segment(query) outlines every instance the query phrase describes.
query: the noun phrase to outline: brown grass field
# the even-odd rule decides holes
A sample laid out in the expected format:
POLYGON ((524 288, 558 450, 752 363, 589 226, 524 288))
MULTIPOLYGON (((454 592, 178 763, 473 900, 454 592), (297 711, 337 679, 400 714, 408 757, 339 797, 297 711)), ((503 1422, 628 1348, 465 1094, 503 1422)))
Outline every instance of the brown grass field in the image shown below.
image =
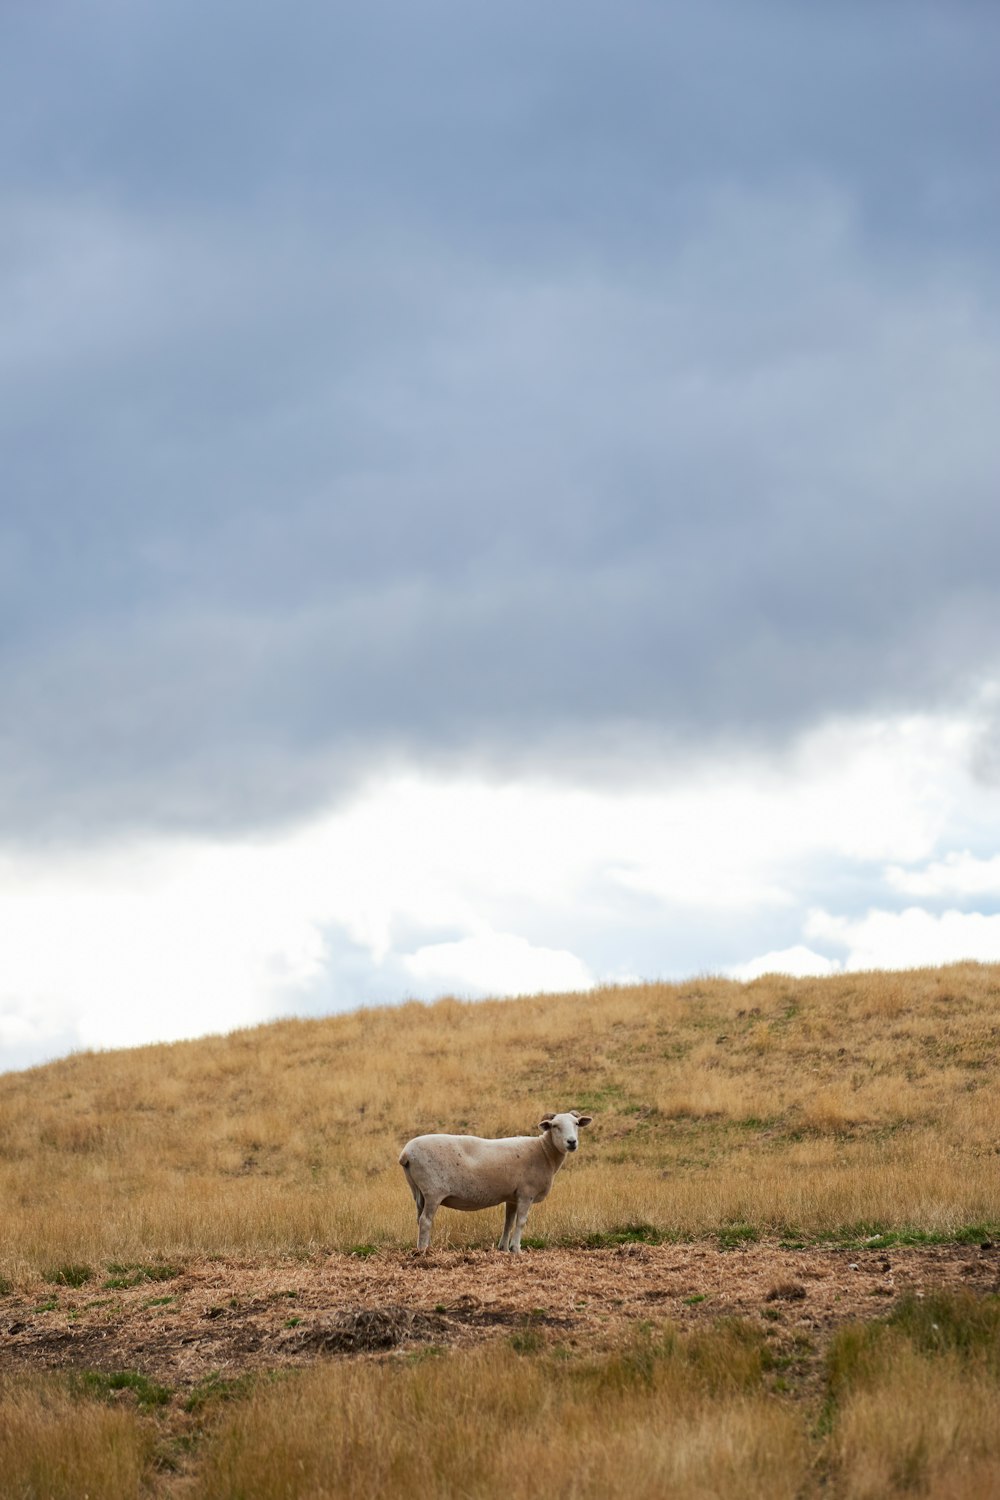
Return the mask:
POLYGON ((452 1000, 273 1025, 201 1041, 74 1057, 0 1079, 0 1497, 124 1496, 301 1497, 429 1495, 684 1496, 981 1496, 1000 1493, 1000 1103, 1000 968, 968 964, 936 970, 740 983, 711 979, 474 1004, 452 1000), (414 1256, 415 1210, 395 1158, 408 1136, 435 1128, 489 1135, 530 1132, 546 1110, 575 1107, 596 1117, 545 1203, 531 1211, 521 1258, 491 1252, 503 1214, 438 1214, 431 1255, 414 1256))

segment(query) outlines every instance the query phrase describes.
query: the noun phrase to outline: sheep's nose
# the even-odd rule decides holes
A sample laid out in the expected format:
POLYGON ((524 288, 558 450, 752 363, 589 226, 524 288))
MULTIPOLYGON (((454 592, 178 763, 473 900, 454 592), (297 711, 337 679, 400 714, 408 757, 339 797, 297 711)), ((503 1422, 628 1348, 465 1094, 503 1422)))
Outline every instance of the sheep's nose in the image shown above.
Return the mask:
POLYGON ((567 1150, 572 1151, 576 1151, 578 1143, 574 1140, 567 1142, 567 1150))

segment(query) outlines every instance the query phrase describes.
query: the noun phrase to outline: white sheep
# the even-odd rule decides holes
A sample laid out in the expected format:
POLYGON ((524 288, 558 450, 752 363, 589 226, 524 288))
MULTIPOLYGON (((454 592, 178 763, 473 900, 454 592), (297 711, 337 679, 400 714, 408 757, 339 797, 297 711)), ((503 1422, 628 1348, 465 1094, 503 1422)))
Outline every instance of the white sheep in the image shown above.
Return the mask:
POLYGON ((578 1129, 591 1123, 592 1116, 571 1112, 546 1116, 539 1124, 542 1135, 489 1139, 462 1135, 432 1134, 418 1136, 407 1143, 399 1158, 415 1201, 418 1218, 418 1252, 429 1248, 433 1218, 440 1205, 471 1212, 505 1203, 506 1213, 499 1249, 520 1252, 522 1231, 531 1205, 547 1197, 554 1177, 568 1154, 578 1148, 578 1129))

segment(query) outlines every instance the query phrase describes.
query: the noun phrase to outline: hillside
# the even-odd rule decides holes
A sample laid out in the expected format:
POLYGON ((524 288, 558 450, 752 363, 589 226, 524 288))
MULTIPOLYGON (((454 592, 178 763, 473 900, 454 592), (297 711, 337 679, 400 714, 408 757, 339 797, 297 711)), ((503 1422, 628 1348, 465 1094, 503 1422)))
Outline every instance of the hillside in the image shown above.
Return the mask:
POLYGON ((412 1495, 416 1453, 422 1491, 437 1500, 545 1492, 560 1500, 639 1500, 737 1494, 751 1500, 883 1500, 918 1495, 976 1500, 1000 1487, 1000 1122, 996 1055, 1000 969, 963 964, 946 970, 738 984, 713 980, 480 1004, 451 1001, 274 1025, 190 1043, 68 1058, 0 1081, 0 1490, 58 1500, 99 1493, 103 1500, 289 1500, 412 1495), (492 1252, 502 1214, 438 1214, 431 1255, 413 1254, 413 1206, 395 1158, 409 1134, 438 1127, 495 1134, 530 1130, 545 1109, 591 1110, 596 1118, 544 1204, 532 1211, 522 1257, 492 1252))
MULTIPOLYGON (((281 1255, 364 1246, 408 1247, 413 1239, 412 1205, 396 1161, 401 1143, 419 1131, 443 1129, 488 1135, 529 1132, 547 1109, 574 1107, 596 1115, 578 1154, 528 1221, 529 1241, 556 1244, 606 1243, 628 1226, 645 1225, 653 1237, 688 1238, 720 1233, 814 1238, 886 1230, 949 1237, 966 1227, 1000 1224, 999 967, 968 964, 943 969, 797 980, 771 976, 747 985, 713 979, 495 1002, 420 1004, 276 1024, 192 1042, 72 1057, 0 1080, 0 1275, 13 1280, 61 1264, 175 1260, 194 1255, 281 1255)), ((439 1214, 434 1243, 484 1247, 498 1229, 500 1210, 484 1215, 439 1214)))

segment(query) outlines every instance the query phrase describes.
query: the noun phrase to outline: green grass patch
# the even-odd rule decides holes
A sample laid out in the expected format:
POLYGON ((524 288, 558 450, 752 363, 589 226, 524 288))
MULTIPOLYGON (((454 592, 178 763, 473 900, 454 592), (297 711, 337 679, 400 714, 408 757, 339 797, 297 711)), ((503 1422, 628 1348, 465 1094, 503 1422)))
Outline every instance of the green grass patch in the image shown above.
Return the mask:
POLYGON ((626 1090, 621 1084, 609 1082, 603 1086, 589 1091, 582 1096, 579 1107, 582 1113, 596 1113, 607 1110, 619 1104, 627 1098, 626 1090))
POLYGON ((165 1263, 143 1264, 125 1264, 113 1262, 108 1266, 108 1275, 103 1284, 105 1290, 125 1290, 150 1282, 159 1283, 173 1280, 182 1273, 179 1267, 165 1263))
POLYGON ((908 1297, 902 1298, 885 1320, 885 1326, 903 1333, 922 1352, 931 1354, 953 1352, 968 1356, 975 1355, 983 1356, 994 1371, 1000 1374, 1000 1295, 977 1296, 970 1291, 931 1293, 922 1298, 908 1297))
POLYGON ((755 1226, 745 1223, 735 1223, 721 1227, 717 1236, 720 1248, 724 1250, 732 1250, 757 1241, 760 1237, 760 1232, 755 1226))
POLYGON ((4 1277, 0 1276, 0 1296, 7 1296, 13 1293, 14 1289, 14 1283, 4 1277))
POLYGON ((213 1371, 199 1380, 183 1403, 184 1411, 191 1414, 199 1414, 212 1407, 246 1398, 265 1381, 279 1378, 275 1371, 262 1375, 256 1372, 250 1372, 234 1377, 227 1377, 220 1371, 213 1371))
POLYGON ((48 1269, 44 1274, 44 1279, 51 1284, 75 1288, 81 1287, 91 1280, 94 1273, 89 1265, 82 1263, 68 1263, 63 1265, 48 1269))
POLYGON ((371 1244, 359 1244, 353 1246, 348 1249, 347 1253, 351 1256, 358 1258, 366 1259, 378 1254, 378 1246, 371 1244))
MULTIPOLYGON (((790 1251, 833 1247, 846 1251, 881 1251, 896 1247, 952 1245, 1000 1246, 1000 1225, 978 1224, 945 1231, 927 1230, 914 1226, 882 1228, 870 1223, 847 1225, 835 1230, 812 1234, 791 1226, 761 1226, 744 1222, 723 1224, 713 1234, 722 1250, 731 1250, 776 1236, 779 1248, 790 1251)), ((696 1243, 702 1236, 661 1229, 647 1223, 633 1223, 591 1233, 582 1237, 524 1236, 521 1243, 524 1249, 543 1250, 553 1247, 595 1249, 612 1248, 632 1243, 652 1245, 696 1243)))
POLYGON ((583 1239, 583 1245, 588 1249, 609 1248, 629 1244, 639 1244, 658 1245, 670 1241, 672 1237, 668 1234, 647 1223, 633 1223, 604 1231, 594 1232, 583 1239))
POLYGON ((928 1246, 956 1243, 955 1232, 926 1230, 913 1226, 905 1226, 895 1229, 881 1229, 867 1224, 846 1227, 834 1235, 834 1242, 843 1249, 852 1251, 889 1249, 894 1246, 928 1246))
POLYGON ((1000 1225, 971 1225, 960 1228, 955 1234, 955 1242, 964 1245, 980 1245, 984 1247, 991 1247, 1000 1237, 1000 1225))
POLYGON ((71 1378, 70 1386, 76 1393, 104 1400, 111 1400, 121 1392, 131 1392, 140 1408, 147 1409, 168 1404, 172 1394, 169 1388, 156 1384, 137 1371, 122 1371, 110 1373, 98 1371, 85 1371, 71 1378))
POLYGON ((529 1328, 511 1335, 510 1342, 512 1348, 518 1355, 531 1355, 539 1353, 544 1346, 544 1338, 537 1329, 529 1328))
POLYGON ((846 1249, 854 1250, 870 1248, 881 1249, 897 1246, 915 1246, 953 1243, 953 1234, 945 1232, 924 1230, 914 1226, 906 1226, 896 1229, 885 1229, 866 1224, 846 1228, 838 1237, 838 1242, 846 1249))
POLYGON ((876 1223, 862 1222, 826 1232, 807 1234, 790 1230, 783 1231, 779 1248, 796 1250, 814 1247, 833 1247, 847 1251, 880 1251, 892 1248, 955 1245, 982 1245, 985 1249, 1000 1243, 1000 1225, 979 1224, 963 1226, 953 1230, 929 1230, 910 1225, 893 1228, 882 1227, 876 1223))
POLYGON ((957 1355, 985 1366, 995 1375, 1000 1375, 1000 1296, 982 1296, 963 1290, 935 1292, 924 1297, 904 1296, 886 1317, 868 1324, 852 1323, 839 1330, 831 1342, 826 1361, 829 1399, 835 1403, 844 1392, 871 1383, 889 1371, 901 1338, 923 1355, 957 1355))

